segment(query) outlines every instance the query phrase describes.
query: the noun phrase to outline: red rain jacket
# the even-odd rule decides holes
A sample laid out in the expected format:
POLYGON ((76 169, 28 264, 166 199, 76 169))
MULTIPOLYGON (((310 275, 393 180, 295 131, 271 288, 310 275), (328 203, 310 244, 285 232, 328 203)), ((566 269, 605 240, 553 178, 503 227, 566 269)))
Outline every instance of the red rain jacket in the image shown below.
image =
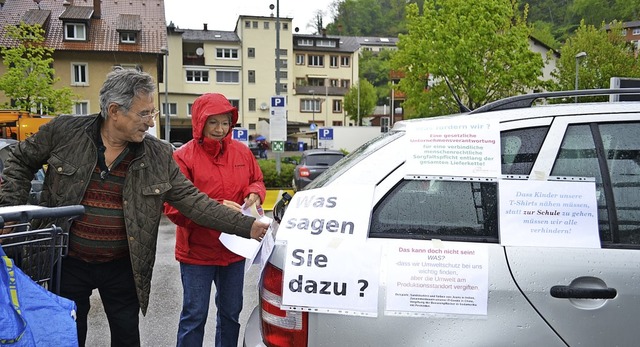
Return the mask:
MULTIPOLYGON (((193 139, 174 152, 174 157, 183 173, 200 190, 219 202, 230 200, 242 205, 246 197, 251 193, 257 193, 264 202, 266 191, 261 170, 252 152, 245 144, 231 138, 232 129, 221 142, 203 137, 203 129, 208 116, 228 113, 232 113, 232 124, 237 124, 238 112, 222 94, 209 93, 197 98, 192 107, 192 121, 193 139)), ((191 221, 170 205, 165 204, 165 213, 177 226, 175 256, 179 262, 198 265, 219 265, 224 266, 241 260, 244 258, 228 250, 219 240, 220 231, 203 227, 191 221)))

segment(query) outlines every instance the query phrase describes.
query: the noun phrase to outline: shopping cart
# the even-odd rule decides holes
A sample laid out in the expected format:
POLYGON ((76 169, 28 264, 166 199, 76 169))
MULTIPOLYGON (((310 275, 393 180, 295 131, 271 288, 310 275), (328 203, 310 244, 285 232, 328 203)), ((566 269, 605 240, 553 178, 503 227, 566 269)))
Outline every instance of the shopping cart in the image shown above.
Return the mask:
POLYGON ((0 237, 0 245, 9 258, 12 258, 15 265, 25 273, 34 281, 54 293, 59 294, 61 269, 61 258, 66 255, 68 247, 68 232, 53 224, 49 227, 38 229, 32 229, 32 221, 40 219, 76 218, 84 213, 84 205, 74 205, 48 208, 32 205, 20 205, 22 206, 0 207, 0 229, 3 233, 0 237))

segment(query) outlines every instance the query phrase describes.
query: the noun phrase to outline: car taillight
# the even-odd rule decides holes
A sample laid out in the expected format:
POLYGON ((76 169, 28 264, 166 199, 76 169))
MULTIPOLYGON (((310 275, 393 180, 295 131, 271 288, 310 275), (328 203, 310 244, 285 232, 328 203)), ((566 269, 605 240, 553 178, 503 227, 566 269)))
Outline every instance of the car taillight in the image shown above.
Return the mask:
POLYGON ((306 347, 308 334, 308 312, 289 311, 281 310, 283 278, 283 272, 279 269, 271 264, 267 263, 263 274, 262 287, 260 294, 261 315, 263 342, 270 347, 306 347))
POLYGON ((299 170, 300 177, 308 177, 310 176, 310 172, 308 168, 306 167, 301 167, 299 170))

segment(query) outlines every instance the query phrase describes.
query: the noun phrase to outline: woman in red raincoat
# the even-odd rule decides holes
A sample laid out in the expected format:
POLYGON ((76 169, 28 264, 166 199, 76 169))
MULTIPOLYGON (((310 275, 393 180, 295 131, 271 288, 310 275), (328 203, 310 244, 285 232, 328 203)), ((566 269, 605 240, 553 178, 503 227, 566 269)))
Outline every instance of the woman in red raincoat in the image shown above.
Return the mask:
MULTIPOLYGON (((219 239, 220 231, 205 228, 186 218, 170 205, 165 205, 165 213, 177 226, 175 257, 180 263, 183 292, 183 303, 178 330, 177 346, 202 346, 205 326, 210 302, 212 283, 216 286, 215 301, 217 308, 215 346, 237 346, 240 325, 239 316, 243 304, 244 258, 226 249, 219 239)), ((240 210, 242 205, 261 204, 265 197, 266 191, 261 170, 250 149, 242 143, 232 139, 231 132, 238 119, 238 112, 222 94, 208 93, 197 98, 192 107, 192 119, 193 139, 174 152, 174 157, 184 174, 202 191, 232 209, 240 210)))

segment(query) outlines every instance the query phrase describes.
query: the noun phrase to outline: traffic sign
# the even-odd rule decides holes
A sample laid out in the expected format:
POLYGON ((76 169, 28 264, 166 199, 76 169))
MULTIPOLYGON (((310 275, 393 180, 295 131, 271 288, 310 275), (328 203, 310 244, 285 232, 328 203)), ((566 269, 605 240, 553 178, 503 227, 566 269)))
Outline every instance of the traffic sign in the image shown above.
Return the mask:
MULTIPOLYGON (((283 96, 272 96, 270 106, 270 138, 272 145, 274 141, 280 141, 285 142, 287 139, 287 122, 286 115, 287 117, 286 106, 286 98, 283 96)), ((271 149, 273 150, 273 144, 271 149)))
POLYGON ((271 148, 272 152, 284 152, 284 147, 285 142, 283 141, 272 141, 271 144, 271 148))
POLYGON ((334 129, 332 128, 319 128, 318 131, 318 147, 321 148, 333 148, 334 133, 334 129))
POLYGON ((232 138, 241 142, 248 146, 248 135, 249 137, 248 129, 244 128, 233 128, 232 131, 232 138))

